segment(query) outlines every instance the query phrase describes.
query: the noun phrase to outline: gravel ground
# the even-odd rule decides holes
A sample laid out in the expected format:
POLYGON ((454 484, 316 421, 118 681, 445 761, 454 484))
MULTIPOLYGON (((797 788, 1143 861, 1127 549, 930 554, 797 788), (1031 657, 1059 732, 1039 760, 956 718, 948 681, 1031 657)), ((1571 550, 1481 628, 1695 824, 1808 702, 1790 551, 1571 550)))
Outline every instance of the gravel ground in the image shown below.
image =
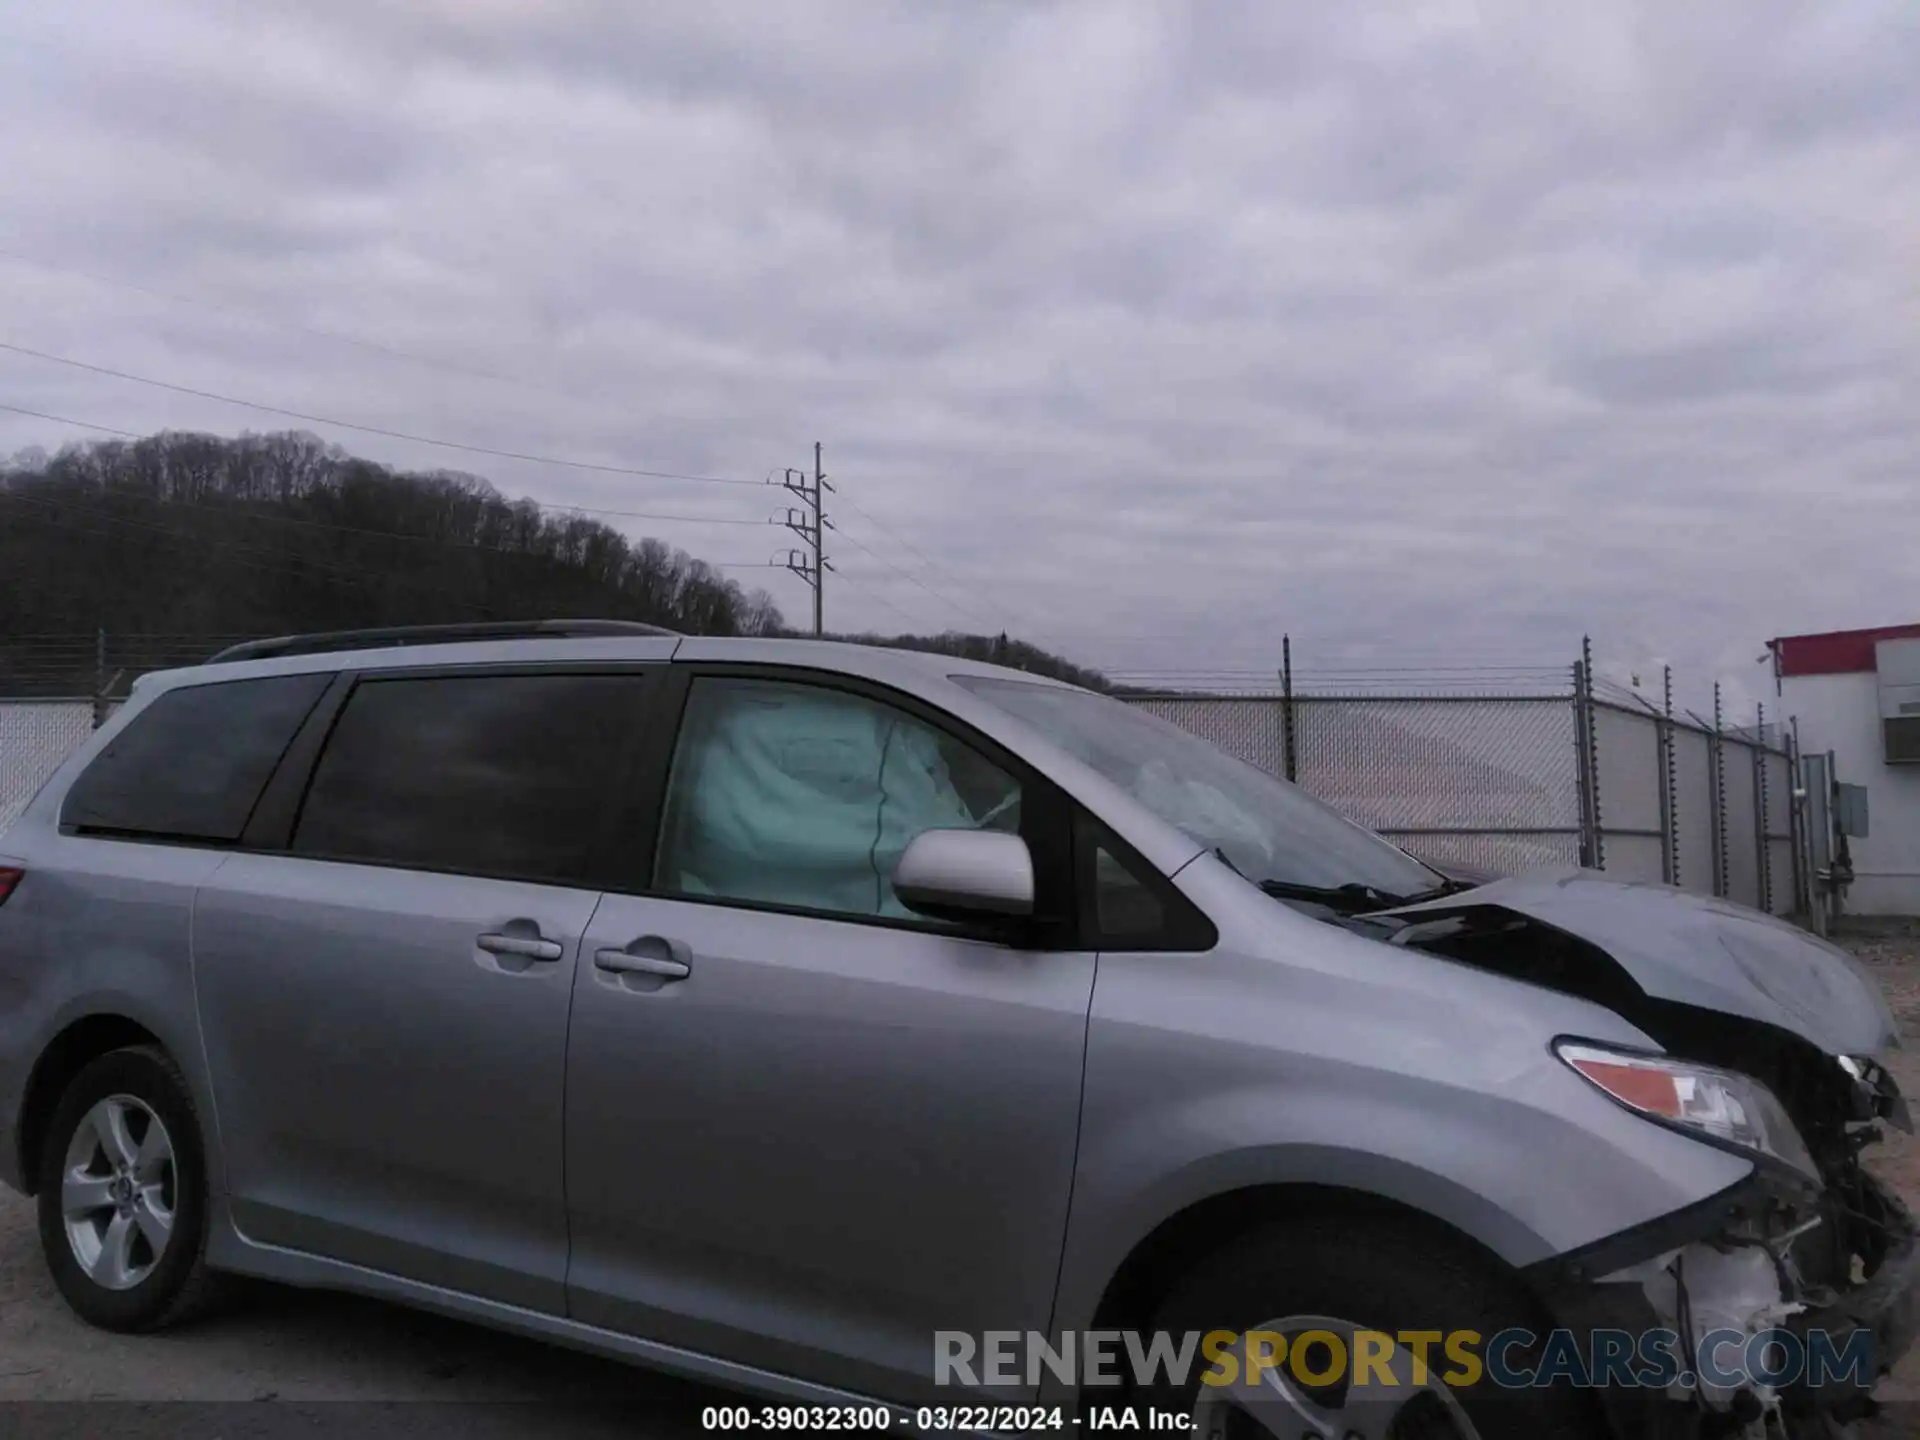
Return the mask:
MULTIPOLYGON (((124 1401, 112 1407, 0 1405, 0 1440, 6 1437, 215 1435, 231 1437, 435 1434, 457 1437, 648 1435, 674 1437, 699 1433, 702 1406, 739 1402, 740 1396, 357 1297, 250 1285, 220 1314, 176 1332, 132 1339, 96 1331, 80 1323, 57 1298, 40 1258, 31 1203, 0 1189, 0 1402, 124 1401), (187 1402, 280 1401, 202 1410, 187 1402)), ((1920 938, 1846 941, 1879 977, 1907 1036, 1920 1040, 1920 938)), ((1864 1428, 1864 1440, 1920 1440, 1920 1352, 1909 1356, 1880 1391, 1893 1409, 1864 1428)), ((1873 1166, 1920 1209, 1920 1142, 1895 1134, 1878 1151, 1873 1166)), ((1904 1091, 1920 1100, 1920 1044, 1893 1062, 1904 1091)))
MULTIPOLYGON (((1920 937, 1848 939, 1841 942, 1872 969, 1879 979, 1909 1045, 1889 1063, 1903 1091, 1920 1111, 1920 937)), ((1864 1440, 1916 1440, 1920 1435, 1920 1349, 1908 1355, 1877 1393, 1890 1408, 1882 1419, 1862 1427, 1864 1440)), ((1890 1130, 1887 1142, 1870 1152, 1869 1166, 1899 1191, 1908 1204, 1920 1210, 1920 1140, 1890 1130)))
POLYGON ((0 1436, 205 1435, 282 1434, 321 1437, 391 1433, 502 1436, 694 1435, 703 1405, 738 1402, 738 1396, 454 1321, 351 1296, 263 1285, 241 1285, 232 1303, 203 1321, 150 1337, 118 1336, 86 1327, 60 1301, 41 1260, 31 1200, 0 1192, 0 1436), (280 1406, 154 1407, 153 1402, 223 1402, 280 1401, 280 1406), (104 1401, 141 1404, 23 1407, 2 1403, 104 1401))

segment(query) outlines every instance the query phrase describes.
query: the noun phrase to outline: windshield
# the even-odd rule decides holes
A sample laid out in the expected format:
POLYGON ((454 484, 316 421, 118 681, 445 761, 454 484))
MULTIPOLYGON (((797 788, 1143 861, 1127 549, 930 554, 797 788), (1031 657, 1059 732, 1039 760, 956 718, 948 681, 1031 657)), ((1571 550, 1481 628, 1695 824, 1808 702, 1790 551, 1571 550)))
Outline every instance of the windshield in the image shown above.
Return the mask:
POLYGON ((956 674, 955 682, 1021 721, 1132 795, 1145 808, 1223 857, 1251 881, 1329 888, 1358 884, 1396 897, 1422 893, 1444 883, 1441 875, 1297 788, 1134 706, 1088 692, 1025 682, 956 674))

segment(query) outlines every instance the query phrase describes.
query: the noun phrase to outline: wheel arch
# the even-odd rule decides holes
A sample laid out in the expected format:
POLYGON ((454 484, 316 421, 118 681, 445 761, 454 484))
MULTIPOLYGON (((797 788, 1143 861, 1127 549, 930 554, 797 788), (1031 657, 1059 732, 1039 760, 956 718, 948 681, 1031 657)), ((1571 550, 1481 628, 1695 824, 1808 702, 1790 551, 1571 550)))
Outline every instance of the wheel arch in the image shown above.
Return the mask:
POLYGON ((1432 1243, 1468 1257, 1491 1275, 1510 1277, 1518 1287, 1521 1273, 1486 1242, 1451 1222, 1413 1204, 1376 1191, 1329 1183, 1295 1181, 1246 1185, 1198 1199, 1163 1219, 1130 1249, 1105 1284, 1093 1311, 1092 1328, 1099 1330, 1145 1329, 1171 1285, 1198 1261, 1267 1226, 1311 1216, 1333 1215, 1411 1228, 1431 1238, 1432 1243))
POLYGON ((37 1194, 39 1183, 39 1156, 46 1129, 61 1096, 81 1070, 101 1056, 129 1046, 151 1045, 172 1054, 162 1039, 144 1024, 122 1013, 99 1012, 76 1018, 55 1034, 37 1057, 24 1087, 15 1130, 15 1159, 25 1194, 37 1194))

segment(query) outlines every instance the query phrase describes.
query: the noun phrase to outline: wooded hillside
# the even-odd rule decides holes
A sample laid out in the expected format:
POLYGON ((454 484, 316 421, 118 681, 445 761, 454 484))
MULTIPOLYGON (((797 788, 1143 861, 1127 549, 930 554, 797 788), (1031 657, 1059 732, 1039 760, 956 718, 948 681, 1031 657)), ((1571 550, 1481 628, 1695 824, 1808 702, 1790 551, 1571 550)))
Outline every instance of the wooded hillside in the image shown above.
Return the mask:
MULTIPOLYGON (((594 517, 504 497, 485 479, 461 472, 406 472, 355 457, 304 432, 225 437, 168 431, 136 441, 96 441, 0 463, 0 693, 87 693, 94 679, 90 638, 104 630, 112 668, 189 662, 236 637, 391 625, 580 616, 640 620, 693 634, 785 634, 781 613, 766 590, 745 587, 708 562, 654 538, 634 540, 594 517)), ((1099 678, 1028 645, 1004 638, 946 635, 849 638, 990 658, 1086 683, 1099 678)))

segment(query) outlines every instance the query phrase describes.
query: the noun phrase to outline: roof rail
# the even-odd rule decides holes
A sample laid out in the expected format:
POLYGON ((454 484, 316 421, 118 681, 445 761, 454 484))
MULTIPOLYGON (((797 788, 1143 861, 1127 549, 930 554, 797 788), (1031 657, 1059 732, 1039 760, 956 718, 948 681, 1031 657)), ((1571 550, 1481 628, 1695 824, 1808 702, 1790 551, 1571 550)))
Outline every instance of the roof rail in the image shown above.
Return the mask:
POLYGON ((640 622, 598 619, 487 622, 393 627, 309 633, 243 642, 217 652, 202 663, 214 664, 371 648, 537 638, 578 638, 624 636, 679 637, 680 632, 640 622))

